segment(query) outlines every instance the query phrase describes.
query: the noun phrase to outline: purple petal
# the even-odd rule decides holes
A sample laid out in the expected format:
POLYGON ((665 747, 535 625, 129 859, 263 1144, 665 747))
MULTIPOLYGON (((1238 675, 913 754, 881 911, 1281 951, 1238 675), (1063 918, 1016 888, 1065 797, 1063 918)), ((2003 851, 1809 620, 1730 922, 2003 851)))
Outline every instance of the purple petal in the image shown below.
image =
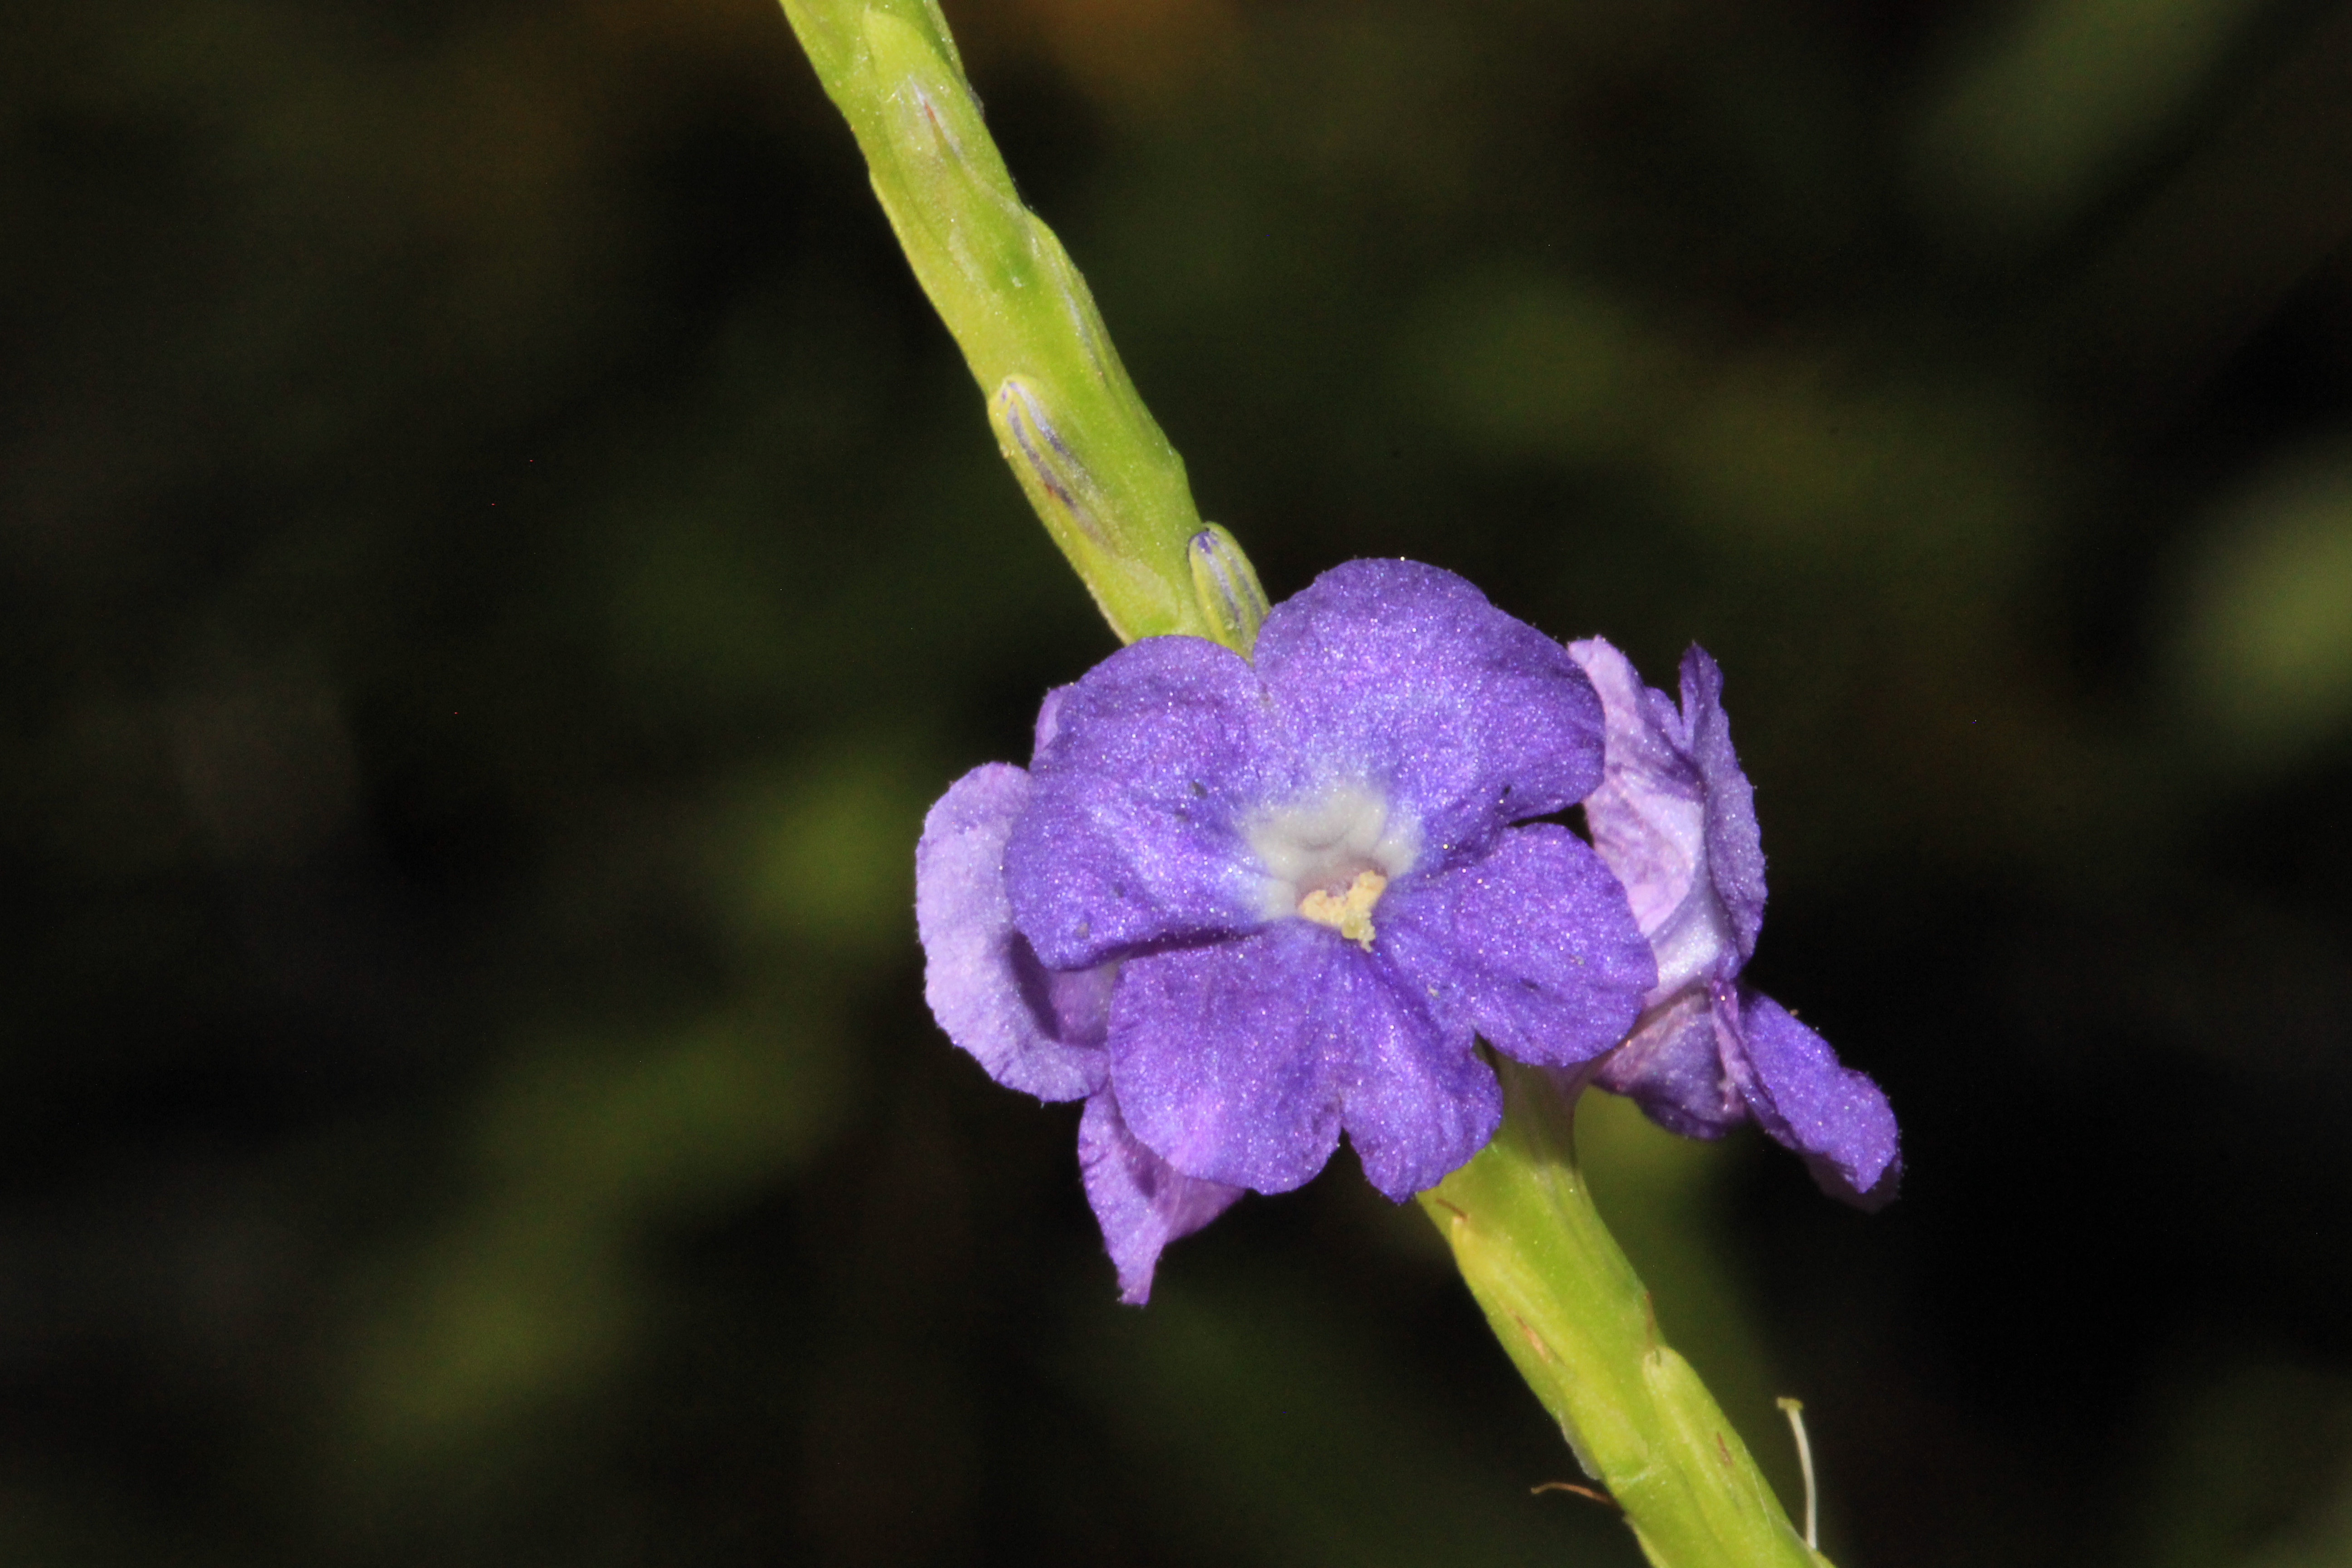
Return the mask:
POLYGON ((1234 942, 1142 956, 1124 964, 1110 1021, 1111 1080, 1129 1124, 1142 1141, 1181 1172, 1266 1193, 1286 1191, 1307 1181, 1328 1162, 1344 1125, 1374 1186, 1397 1201, 1432 1185, 1485 1145, 1500 1116, 1499 1090, 1491 1071, 1475 1057, 1468 1027, 1443 1030, 1387 964, 1327 928, 1286 921, 1234 942))
POLYGON ((1485 1146, 1500 1122, 1502 1096, 1493 1070, 1476 1056, 1469 1029, 1445 1030, 1435 1025, 1397 978, 1381 975, 1371 962, 1348 963, 1358 983, 1344 1027, 1353 1059, 1342 1097, 1342 1124, 1371 1185, 1396 1203, 1435 1185, 1485 1146))
POLYGON ((1052 1101, 1083 1098, 1103 1082, 1108 1001, 1115 971, 1108 967, 1056 975, 1046 971, 1013 923, 1003 868, 1007 841, 1031 792, 1030 775, 1009 764, 989 763, 965 775, 930 809, 917 850, 917 919, 926 959, 925 994, 934 1015, 953 1043, 971 1054, 998 1082, 1052 1101))
POLYGON ((1468 1027, 1443 1031, 1391 965, 1321 926, 1284 921, 1240 941, 1128 960, 1110 1012, 1110 1076, 1131 1130, 1180 1171, 1262 1192, 1287 1192, 1324 1169, 1344 1128, 1372 1185, 1400 1202, 1434 1184, 1486 1146, 1504 1109, 1493 1072, 1474 1055, 1468 1027))
POLYGON ((1591 677, 1607 715, 1607 758, 1604 779, 1584 804, 1594 847, 1624 886, 1639 926, 1653 944, 1660 971, 1654 1005, 1694 984, 1735 976, 1753 949, 1763 900, 1762 861, 1749 785, 1736 763, 1719 702, 1719 674, 1703 651, 1694 648, 1685 663, 1685 710, 1679 712, 1664 693, 1645 687, 1622 652, 1597 637, 1570 645, 1570 652, 1591 677), (1725 888, 1739 901, 1726 903, 1725 888))
POLYGON ((1750 1118, 1747 1102, 1727 1076, 1717 1036, 1713 1001, 1707 989, 1687 989, 1646 1019, 1622 1045, 1603 1058, 1595 1079, 1601 1088, 1634 1100, 1655 1122, 1679 1135, 1714 1139, 1750 1118))
POLYGON ((1255 662, 1312 766, 1325 774, 1353 774, 1377 785, 1412 816, 1430 851, 1480 846, 1508 823, 1557 812, 1582 798, 1601 777, 1601 711, 1588 681, 1559 644, 1495 607, 1465 580, 1436 568, 1406 562, 1361 560, 1337 566, 1269 614, 1255 646, 1255 662))
POLYGON ((1717 987, 1715 1012, 1726 1065, 1759 1122, 1779 1142, 1801 1153, 1823 1191, 1873 1211, 1895 1197, 1900 1173, 1897 1128, 1885 1098, 1868 1076, 1842 1067, 1827 1042, 1768 997, 1748 988, 1717 987))
POLYGON ((1753 953, 1766 903, 1765 866, 1751 784, 1738 762, 1721 699, 1722 679, 1718 667, 1706 651, 1695 644, 1685 654, 1680 671, 1682 715, 1690 754, 1698 765, 1706 791, 1707 868, 1717 894, 1736 932, 1742 963, 1753 953))
POLYGON ((1654 934, 1688 899, 1698 881, 1705 851, 1705 793, 1696 764, 1677 748, 1679 717, 1663 694, 1646 688, 1626 657, 1601 638, 1569 644, 1569 651, 1589 674, 1603 705, 1606 727, 1606 761, 1603 780, 1583 804, 1596 849, 1623 884, 1640 928, 1654 934))
POLYGON ((1242 1195, 1243 1188, 1183 1175, 1154 1153, 1128 1130, 1114 1095, 1106 1089, 1087 1099, 1079 1128, 1078 1150, 1085 1188, 1118 1273, 1124 1304, 1142 1305, 1148 1300, 1159 1256, 1168 1244, 1204 1226, 1242 1195))
POLYGON ((1058 731, 1060 708, 1075 688, 1075 684, 1051 688, 1041 703, 1033 733, 1033 762, 1047 749, 1058 731))
POLYGON ((1286 767, 1289 751, 1271 739, 1272 719, 1263 689, 1248 664, 1229 650, 1195 637, 1147 638, 1113 655, 1066 691, 1044 730, 1051 732, 1036 760, 1030 805, 1015 827, 1004 859, 1013 918, 1045 963, 1058 969, 1084 969, 1138 944, 1244 930, 1258 922, 1259 874, 1236 823, 1259 803, 1297 786, 1286 767))
POLYGON ((1657 976, 1649 944, 1636 928, 1623 891, 1591 850, 1562 826, 1541 824, 1507 831, 1484 859, 1397 886, 1374 910, 1378 952, 1388 955, 1439 1016, 1474 1028, 1504 1054, 1531 1064, 1565 1066, 1592 1058, 1622 1039, 1657 976))
POLYGON ((1296 1188, 1318 1173, 1337 1146, 1340 1127, 1340 1068, 1351 988, 1343 939, 1325 929, 1292 920, 1231 942, 1137 957, 1125 963, 1113 1000, 1108 1041, 1111 1082, 1129 1128, 1154 1151, 1188 1174, 1273 1194, 1296 1188))

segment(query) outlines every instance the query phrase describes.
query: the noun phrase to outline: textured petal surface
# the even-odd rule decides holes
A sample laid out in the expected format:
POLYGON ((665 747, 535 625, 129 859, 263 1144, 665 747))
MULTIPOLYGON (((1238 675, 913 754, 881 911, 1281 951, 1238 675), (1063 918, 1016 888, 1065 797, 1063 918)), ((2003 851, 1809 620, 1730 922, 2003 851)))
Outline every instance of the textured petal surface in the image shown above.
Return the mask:
POLYGON ((1622 652, 1597 637, 1571 645, 1570 652, 1591 677, 1606 713, 1607 753, 1604 779, 1584 805, 1595 848, 1624 885, 1640 927, 1652 942, 1660 971, 1654 1004, 1691 985, 1735 976, 1752 952, 1763 905, 1762 858, 1749 784, 1736 764, 1719 700, 1720 675, 1704 651, 1692 647, 1684 663, 1684 710, 1663 692, 1645 687, 1622 652), (1736 901, 1727 903, 1722 889, 1728 886, 1736 901))
POLYGON ((1872 1211, 1894 1198, 1901 1172, 1896 1125, 1885 1096, 1866 1075, 1843 1068, 1826 1041, 1769 998, 1750 989, 1718 987, 1715 1009, 1727 1066, 1759 1122, 1778 1141, 1802 1154, 1822 1190, 1872 1211))
POLYGON ((1058 731, 1059 713, 1062 705, 1076 688, 1074 683, 1050 689, 1042 702, 1033 731, 1033 762, 1048 748, 1058 731))
POLYGON ((1605 712, 1606 756, 1603 780, 1583 804, 1595 847, 1623 885, 1638 922, 1645 933, 1655 932, 1685 904, 1702 878, 1706 847, 1704 791, 1696 764, 1676 747, 1679 717, 1664 695, 1644 686, 1628 658, 1603 639, 1592 638, 1570 645, 1569 650, 1591 679, 1605 712))
POLYGON ((1476 1056, 1468 1029, 1443 1030, 1384 966, 1370 961, 1350 963, 1350 1002, 1345 1016, 1349 1059, 1342 1098, 1342 1124, 1371 1185, 1393 1201, 1402 1202, 1465 1163, 1492 1136, 1501 1116, 1500 1088, 1491 1068, 1476 1056))
POLYGON ((1268 615, 1255 650, 1255 666, 1296 735, 1307 766, 1319 775, 1360 777, 1376 785, 1417 823, 1427 851, 1444 857, 1451 847, 1478 847, 1508 823, 1559 811, 1582 798, 1601 777, 1601 710, 1590 683, 1559 644, 1495 607, 1465 580, 1436 568, 1399 561, 1354 561, 1333 569, 1268 615))
POLYGON ((1118 652, 1066 691, 1041 730, 1046 741, 1036 758, 1031 798, 1006 849, 1006 878, 1014 920, 1048 966, 1082 969, 1139 944, 1232 932, 1257 923, 1259 877, 1236 822, 1257 804, 1296 789, 1288 748, 1279 742, 1263 689, 1247 662, 1221 647, 1190 637, 1148 638, 1118 652))
POLYGON ((1621 887, 1591 850, 1565 828, 1546 824, 1509 829, 1483 859, 1399 886, 1376 911, 1378 944, 1439 1017, 1477 1032, 1507 1056, 1533 1064, 1564 1066, 1589 1059, 1616 1044, 1632 1026, 1656 976, 1650 946, 1637 929, 1621 887))
POLYGON ((1742 963, 1753 954, 1766 903, 1765 866, 1751 784, 1738 762, 1721 700, 1722 679, 1719 668, 1706 651, 1694 644, 1685 653, 1680 670, 1682 718, 1689 754, 1699 768, 1706 805, 1706 838, 1708 872, 1719 902, 1734 931, 1742 963))
POLYGON ((1227 942, 1140 956, 1125 963, 1112 1005, 1109 1035, 1110 1080, 1129 1125, 1151 1149, 1186 1173, 1271 1194, 1294 1189, 1321 1170, 1339 1142, 1344 1013, 1352 988, 1344 942, 1332 931, 1293 920, 1227 942))
POLYGON ((1712 998, 1707 989, 1687 989, 1648 1017, 1626 1042, 1604 1059, 1594 1080, 1602 1088, 1634 1100, 1655 1122, 1679 1135, 1714 1139, 1750 1118, 1747 1101, 1727 1074, 1718 1040, 1712 998))
POLYGON ((1140 1305, 1147 1301, 1160 1253, 1167 1245, 1205 1226, 1240 1197, 1243 1188, 1182 1175, 1134 1136, 1126 1125, 1114 1096, 1106 1089, 1088 1098, 1081 1120, 1078 1146, 1084 1186, 1118 1276, 1123 1303, 1140 1305))
POLYGON ((917 919, 926 959, 925 998, 951 1041, 973 1056, 996 1081, 1049 1100, 1081 1099, 1101 1085, 1108 1063, 1102 1048, 1114 971, 1108 967, 1059 975, 1046 973, 1012 921, 1003 867, 1006 845, 1031 790, 1027 773, 1009 764, 987 764, 959 780, 929 811, 917 850, 917 919))

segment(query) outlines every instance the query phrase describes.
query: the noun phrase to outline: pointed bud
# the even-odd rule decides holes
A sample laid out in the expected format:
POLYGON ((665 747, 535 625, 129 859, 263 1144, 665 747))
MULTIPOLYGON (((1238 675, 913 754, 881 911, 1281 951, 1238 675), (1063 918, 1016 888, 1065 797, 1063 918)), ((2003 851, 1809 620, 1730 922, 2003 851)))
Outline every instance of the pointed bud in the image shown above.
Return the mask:
POLYGON ((1192 537, 1188 552, 1197 599, 1215 639, 1247 656, 1269 607, 1254 568, 1229 531, 1213 522, 1192 537))
POLYGON ((1047 413, 1040 389, 1027 378, 1016 375, 1004 378, 989 401, 989 414, 1003 452, 1035 508, 1058 534, 1072 527, 1095 549, 1108 551, 1112 547, 1102 524, 1104 498, 1099 484, 1076 457, 1047 413))

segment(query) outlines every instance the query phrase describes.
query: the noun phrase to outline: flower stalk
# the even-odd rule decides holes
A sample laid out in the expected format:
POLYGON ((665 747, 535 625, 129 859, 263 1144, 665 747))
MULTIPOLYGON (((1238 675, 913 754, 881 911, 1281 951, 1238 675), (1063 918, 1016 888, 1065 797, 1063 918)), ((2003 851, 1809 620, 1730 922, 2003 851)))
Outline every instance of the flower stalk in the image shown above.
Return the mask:
POLYGON ((1450 1245, 1465 1279, 1521 1374, 1557 1421, 1587 1476, 1604 1484, 1656 1568, 1828 1568, 1793 1528, 1740 1437, 1686 1361, 1661 1340, 1648 1293, 1600 1217, 1576 1156, 1572 1119, 1583 1076, 1528 1067, 1496 1056, 1505 1094, 1504 1121, 1486 1149, 1419 1199, 1450 1245))
POLYGON ((1232 643, 1233 623, 1202 606, 1190 549, 1202 528, 1180 458, 1149 414, 1111 345, 1088 288, 1053 232, 1020 201, 934 0, 782 0, 785 15, 865 154, 875 191, 921 285, 959 344, 985 396, 1003 455, 1052 536, 1123 640, 1178 632, 1232 643))

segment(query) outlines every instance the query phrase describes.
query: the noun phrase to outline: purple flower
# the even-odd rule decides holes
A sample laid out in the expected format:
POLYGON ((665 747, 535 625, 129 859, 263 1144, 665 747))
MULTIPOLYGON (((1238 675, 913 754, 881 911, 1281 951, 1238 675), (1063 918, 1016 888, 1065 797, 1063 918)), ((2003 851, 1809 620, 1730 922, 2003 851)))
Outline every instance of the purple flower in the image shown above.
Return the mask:
POLYGON ((1169 636, 1135 643, 1047 700, 1031 773, 995 764, 965 776, 933 810, 918 853, 919 921, 929 961, 927 995, 943 1028, 1001 1081, 1047 1099, 1087 1099, 1080 1142, 1088 1190, 1130 1301, 1144 1299, 1160 1247, 1214 1216, 1243 1189, 1285 1192, 1315 1175, 1346 1133, 1375 1187, 1398 1201, 1433 1184, 1483 1147, 1500 1118, 1500 1091, 1473 1037, 1524 1062, 1564 1067, 1591 1059, 1622 1038, 1658 976, 1622 889, 1585 843, 1545 818, 1581 800, 1601 777, 1603 711, 1590 681, 1559 645, 1495 608, 1458 576, 1411 563, 1355 561, 1334 570, 1266 616, 1251 661, 1202 639, 1169 636))
POLYGON ((1658 977, 1634 1032, 1598 1069, 1601 1086, 1636 1100, 1654 1121, 1679 1133, 1710 1139, 1751 1117, 1780 1142, 1801 1153, 1823 1190, 1873 1210, 1894 1197, 1900 1172, 1896 1128, 1885 1097, 1868 1077, 1843 1068, 1820 1036, 1738 977, 1754 949, 1765 903, 1764 864, 1750 784, 1737 762, 1720 700, 1721 674, 1709 656, 1694 645, 1681 664, 1681 703, 1644 685, 1621 651, 1595 637, 1568 649, 1596 684, 1607 715, 1605 778, 1583 805, 1595 849, 1622 882, 1657 959, 1658 977))

